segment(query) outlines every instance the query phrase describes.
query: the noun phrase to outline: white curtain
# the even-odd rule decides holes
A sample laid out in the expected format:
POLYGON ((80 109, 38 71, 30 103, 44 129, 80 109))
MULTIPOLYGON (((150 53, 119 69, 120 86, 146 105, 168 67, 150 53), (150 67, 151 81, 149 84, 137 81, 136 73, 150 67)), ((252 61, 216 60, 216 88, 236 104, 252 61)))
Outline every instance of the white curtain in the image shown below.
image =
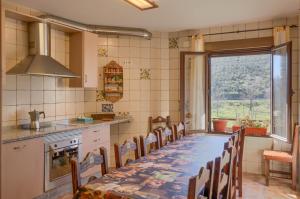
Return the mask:
POLYGON ((278 27, 274 27, 273 30, 274 45, 276 46, 290 41, 290 27, 288 26, 282 26, 278 27))
MULTIPOLYGON (((204 130, 205 128, 205 58, 203 55, 199 56, 200 55, 196 55, 192 57, 191 62, 191 70, 190 87, 191 85, 190 92, 190 104, 191 120, 191 124, 192 130, 204 130)), ((192 51, 203 52, 204 52, 204 39, 202 35, 192 36, 192 51)))

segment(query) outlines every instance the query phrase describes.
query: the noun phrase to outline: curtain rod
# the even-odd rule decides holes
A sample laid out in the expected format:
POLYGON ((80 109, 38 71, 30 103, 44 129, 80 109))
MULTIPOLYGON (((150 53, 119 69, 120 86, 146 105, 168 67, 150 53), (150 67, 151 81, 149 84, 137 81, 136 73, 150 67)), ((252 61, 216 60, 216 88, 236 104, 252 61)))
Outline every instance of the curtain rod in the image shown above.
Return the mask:
MULTIPOLYGON (((231 31, 227 32, 213 33, 203 34, 203 36, 207 36, 218 35, 227 34, 236 33, 249 32, 258 31, 269 30, 273 30, 273 28, 262 28, 260 29, 253 29, 245 30, 231 31)), ((293 28, 298 28, 298 25, 291 25, 288 27, 293 28)), ((195 36, 193 35, 189 36, 187 37, 190 37, 195 36)))

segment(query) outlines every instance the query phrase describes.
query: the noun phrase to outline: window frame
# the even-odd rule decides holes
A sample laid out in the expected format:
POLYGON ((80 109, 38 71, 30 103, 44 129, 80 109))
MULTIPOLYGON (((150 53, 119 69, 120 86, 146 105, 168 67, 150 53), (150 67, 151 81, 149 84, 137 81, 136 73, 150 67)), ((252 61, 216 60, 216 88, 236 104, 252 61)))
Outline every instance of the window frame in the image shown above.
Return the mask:
MULTIPOLYGON (((266 46, 244 48, 230 49, 212 50, 204 52, 184 51, 180 51, 180 113, 180 120, 184 121, 185 112, 184 111, 185 94, 184 90, 185 86, 185 55, 205 55, 206 59, 206 94, 205 92, 206 98, 206 113, 207 131, 211 133, 211 96, 210 92, 211 84, 211 58, 214 57, 235 56, 263 54, 269 54, 272 56, 273 49, 280 47, 276 46, 264 45, 266 46)), ((273 63, 271 57, 271 71, 270 69, 271 77, 271 108, 270 115, 271 119, 270 124, 271 125, 270 136, 277 139, 287 142, 291 142, 292 116, 292 96, 294 93, 292 87, 292 78, 291 74, 292 66, 292 42, 288 42, 286 43, 279 46, 287 45, 289 50, 288 57, 288 69, 289 71, 288 84, 290 96, 289 105, 289 116, 288 123, 290 130, 287 135, 287 139, 283 139, 277 136, 272 133, 273 126, 272 125, 273 113, 272 108, 273 110, 273 88, 272 86, 273 78, 272 74, 273 70, 273 63)))
MULTIPOLYGON (((212 132, 211 125, 212 127, 211 121, 212 123, 211 110, 211 90, 210 92, 211 86, 211 58, 220 57, 240 56, 254 55, 265 54, 270 54, 270 56, 272 55, 271 50, 273 48, 269 47, 264 47, 260 48, 256 48, 244 49, 230 50, 212 51, 210 52, 208 57, 209 61, 208 62, 208 76, 207 78, 209 83, 208 88, 209 89, 208 94, 209 92, 208 101, 208 116, 209 128, 209 132, 212 132)), ((272 71, 272 67, 271 65, 270 72, 272 71)), ((272 102, 272 98, 270 102, 271 104, 272 102)), ((272 113, 271 109, 270 112, 271 113, 272 113)))
POLYGON ((276 134, 273 134, 273 111, 271 111, 271 127, 272 127, 270 136, 281 141, 291 143, 292 137, 292 125, 293 127, 292 120, 292 97, 294 93, 292 86, 292 40, 288 42, 284 43, 277 46, 273 46, 271 49, 271 53, 272 57, 271 62, 272 65, 271 70, 271 109, 273 110, 274 105, 273 100, 274 96, 273 87, 273 80, 274 82, 273 75, 273 59, 274 51, 283 47, 286 47, 287 51, 287 58, 288 56, 287 63, 287 92, 288 92, 286 97, 287 97, 288 106, 287 108, 288 112, 287 125, 288 129, 287 130, 287 138, 285 138, 276 134))

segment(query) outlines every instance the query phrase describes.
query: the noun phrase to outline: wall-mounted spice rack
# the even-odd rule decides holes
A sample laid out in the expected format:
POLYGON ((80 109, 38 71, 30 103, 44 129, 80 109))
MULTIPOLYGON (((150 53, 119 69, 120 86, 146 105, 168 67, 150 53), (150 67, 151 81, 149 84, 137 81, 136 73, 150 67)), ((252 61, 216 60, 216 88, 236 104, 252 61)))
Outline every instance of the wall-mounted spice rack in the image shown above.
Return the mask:
POLYGON ((113 103, 118 101, 119 100, 123 97, 123 67, 118 64, 117 62, 113 61, 109 62, 104 68, 104 73, 103 71, 104 77, 104 94, 105 100, 109 101, 113 103))

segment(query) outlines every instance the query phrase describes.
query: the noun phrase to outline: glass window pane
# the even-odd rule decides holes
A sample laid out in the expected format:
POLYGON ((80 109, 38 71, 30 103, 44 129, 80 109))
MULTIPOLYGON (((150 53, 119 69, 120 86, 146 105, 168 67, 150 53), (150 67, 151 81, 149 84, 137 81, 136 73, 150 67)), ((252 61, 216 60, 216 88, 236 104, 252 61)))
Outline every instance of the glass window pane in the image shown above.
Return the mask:
POLYGON ((270 90, 271 80, 270 76, 271 72, 271 54, 259 54, 257 55, 229 56, 223 57, 211 57, 211 119, 224 119, 228 120, 227 127, 230 128, 237 123, 237 120, 249 116, 252 120, 261 121, 270 124, 270 90))
POLYGON ((273 97, 273 131, 272 133, 276 135, 286 139, 289 131, 288 122, 289 118, 288 113, 289 102, 288 81, 288 57, 287 50, 286 46, 274 50, 273 55, 273 97))

